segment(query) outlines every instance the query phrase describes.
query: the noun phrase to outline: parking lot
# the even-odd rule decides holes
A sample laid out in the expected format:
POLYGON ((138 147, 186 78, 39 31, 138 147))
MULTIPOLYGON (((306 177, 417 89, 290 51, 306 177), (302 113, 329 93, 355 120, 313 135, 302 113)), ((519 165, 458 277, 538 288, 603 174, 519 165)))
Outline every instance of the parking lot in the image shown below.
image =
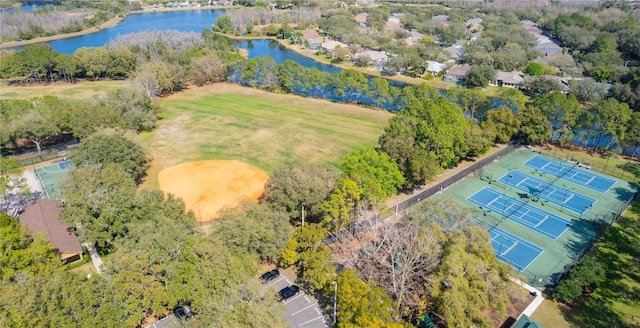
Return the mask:
MULTIPOLYGON (((326 328, 330 327, 330 323, 325 318, 322 312, 315 301, 301 289, 298 294, 288 299, 284 302, 286 310, 283 314, 292 327, 315 328, 326 328)), ((281 275, 267 284, 267 287, 270 288, 276 292, 290 285, 294 284, 292 280, 282 274, 281 275)))

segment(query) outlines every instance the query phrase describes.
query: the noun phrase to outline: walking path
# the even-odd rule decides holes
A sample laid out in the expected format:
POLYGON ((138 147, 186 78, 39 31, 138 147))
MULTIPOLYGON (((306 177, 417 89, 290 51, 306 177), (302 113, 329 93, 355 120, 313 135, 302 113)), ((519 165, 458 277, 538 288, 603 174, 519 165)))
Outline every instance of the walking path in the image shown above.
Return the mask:
POLYGON ((519 280, 514 278, 509 278, 514 282, 528 291, 535 296, 534 300, 527 306, 520 316, 525 315, 530 316, 534 315, 533 314, 542 303, 545 299, 541 291, 519 280))
POLYGON ((92 260, 93 263, 98 274, 101 274, 102 270, 103 261, 101 259, 99 255, 93 246, 91 246, 86 242, 85 241, 82 245, 88 249, 90 253, 92 260))

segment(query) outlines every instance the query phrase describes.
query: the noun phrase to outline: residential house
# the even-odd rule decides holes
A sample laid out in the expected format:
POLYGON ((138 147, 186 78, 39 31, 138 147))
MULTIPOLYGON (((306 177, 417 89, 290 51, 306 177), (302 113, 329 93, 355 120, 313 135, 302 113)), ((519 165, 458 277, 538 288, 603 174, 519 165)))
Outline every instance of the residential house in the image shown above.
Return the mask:
POLYGON ((557 81, 560 86, 560 90, 561 92, 566 94, 570 92, 569 83, 569 79, 553 75, 543 75, 543 77, 552 80, 557 81))
POLYGON ((520 89, 524 87, 524 73, 519 71, 507 72, 498 71, 495 79, 488 84, 500 87, 509 87, 513 88, 520 89))
POLYGON ((22 226, 34 233, 43 233, 50 241, 60 256, 62 261, 69 263, 83 259, 83 250, 75 234, 69 226, 58 217, 63 212, 63 208, 58 200, 39 199, 34 204, 27 206, 23 212, 19 215, 19 220, 22 226))
POLYGON ((329 40, 325 42, 322 42, 321 46, 323 53, 333 56, 337 50, 337 49, 342 48, 348 47, 349 46, 341 42, 333 40, 329 40))
POLYGON ((361 57, 365 56, 369 58, 370 60, 369 64, 373 66, 378 67, 383 66, 388 60, 388 54, 384 51, 365 50, 367 51, 360 52, 356 54, 352 57, 353 62, 354 61, 361 57))
POLYGON ((432 21, 434 21, 442 24, 443 25, 448 26, 450 22, 449 21, 449 16, 445 15, 437 15, 432 17, 432 21))
POLYGON ((383 28, 384 31, 393 31, 391 32, 400 31, 404 31, 404 30, 401 25, 400 18, 394 16, 390 16, 385 24, 383 28))
POLYGON ((443 49, 445 53, 448 57, 448 61, 456 62, 460 59, 463 53, 463 49, 454 46, 450 46, 443 49))
POLYGON ((456 66, 455 66, 448 70, 446 74, 444 76, 444 81, 456 83, 462 83, 463 80, 465 76, 469 73, 471 66, 467 64, 456 66))
POLYGON ((465 23, 467 26, 469 30, 478 30, 482 28, 483 23, 483 19, 479 18, 474 18, 466 21, 465 23))
POLYGON ((427 61, 427 66, 424 70, 428 73, 430 73, 435 76, 439 74, 440 72, 444 72, 446 69, 446 65, 443 64, 438 62, 432 61, 427 61))
POLYGON ((304 47, 309 50, 316 50, 322 46, 322 43, 323 39, 316 30, 312 29, 306 29, 301 31, 302 36, 301 37, 303 41, 302 42, 304 47))

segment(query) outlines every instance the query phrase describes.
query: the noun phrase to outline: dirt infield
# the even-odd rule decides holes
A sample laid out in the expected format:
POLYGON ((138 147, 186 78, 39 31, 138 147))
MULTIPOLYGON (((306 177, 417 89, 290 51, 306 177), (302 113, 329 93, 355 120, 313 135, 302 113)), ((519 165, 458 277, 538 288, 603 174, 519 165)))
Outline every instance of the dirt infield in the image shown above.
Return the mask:
POLYGON ((199 222, 206 222, 216 217, 220 209, 235 206, 244 199, 256 200, 263 194, 264 186, 268 180, 266 173, 246 163, 234 160, 211 160, 186 163, 167 168, 159 172, 158 177, 160 189, 166 193, 171 193, 183 199, 188 210, 193 210, 196 218, 199 222))

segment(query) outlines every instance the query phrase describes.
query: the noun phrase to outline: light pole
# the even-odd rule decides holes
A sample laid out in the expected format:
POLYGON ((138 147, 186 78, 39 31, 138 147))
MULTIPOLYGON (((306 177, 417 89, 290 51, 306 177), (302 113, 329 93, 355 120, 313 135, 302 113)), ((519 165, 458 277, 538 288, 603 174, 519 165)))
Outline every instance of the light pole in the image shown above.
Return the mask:
POLYGON ((304 214, 305 216, 304 206, 305 204, 303 203, 305 202, 301 203, 301 225, 304 226, 304 214))
POLYGON ((335 326, 337 319, 337 315, 336 317, 337 310, 336 312, 337 306, 337 283, 336 281, 332 281, 332 285, 334 286, 334 297, 333 316, 333 323, 335 326))

